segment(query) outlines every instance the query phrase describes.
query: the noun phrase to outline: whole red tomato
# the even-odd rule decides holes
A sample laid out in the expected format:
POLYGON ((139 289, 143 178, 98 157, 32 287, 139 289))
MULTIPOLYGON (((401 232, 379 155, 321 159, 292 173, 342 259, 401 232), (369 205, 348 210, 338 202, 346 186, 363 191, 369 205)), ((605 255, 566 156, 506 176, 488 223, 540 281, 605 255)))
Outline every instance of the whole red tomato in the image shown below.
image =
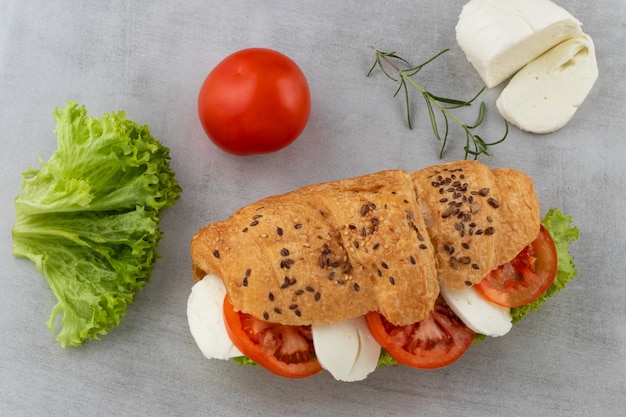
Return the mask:
POLYGON ((205 132, 214 143, 225 151, 239 155, 249 155, 273 152, 285 147, 294 141, 302 132, 308 121, 311 106, 310 93, 307 81, 303 73, 296 63, 283 54, 273 50, 261 48, 251 48, 238 51, 225 58, 209 73, 200 90, 198 101, 199 117, 205 132))

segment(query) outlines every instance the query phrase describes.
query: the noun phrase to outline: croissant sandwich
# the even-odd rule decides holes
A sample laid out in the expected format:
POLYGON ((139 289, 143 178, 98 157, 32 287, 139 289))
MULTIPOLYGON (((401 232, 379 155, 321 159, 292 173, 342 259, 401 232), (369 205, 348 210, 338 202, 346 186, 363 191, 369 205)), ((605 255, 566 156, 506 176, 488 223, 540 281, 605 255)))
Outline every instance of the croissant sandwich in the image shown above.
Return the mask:
POLYGON ((205 356, 260 364, 279 375, 301 378, 327 368, 338 380, 361 380, 384 361, 422 368, 437 368, 457 360, 478 335, 502 335, 510 329, 513 319, 511 310, 538 300, 554 282, 558 266, 555 241, 540 221, 540 208, 531 178, 513 169, 492 169, 476 161, 460 161, 434 166, 411 173, 399 170, 389 170, 355 178, 308 186, 286 194, 269 197, 242 208, 227 219, 200 228, 190 243, 195 284, 188 302, 188 315, 191 332, 205 356))

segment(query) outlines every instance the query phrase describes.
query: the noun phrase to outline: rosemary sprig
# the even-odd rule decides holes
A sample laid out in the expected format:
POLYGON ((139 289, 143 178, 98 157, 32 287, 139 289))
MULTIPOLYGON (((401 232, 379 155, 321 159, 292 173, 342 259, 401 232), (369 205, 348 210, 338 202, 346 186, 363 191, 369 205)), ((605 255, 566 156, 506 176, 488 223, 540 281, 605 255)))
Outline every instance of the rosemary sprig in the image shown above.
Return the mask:
POLYGON ((488 142, 473 131, 483 123, 485 112, 485 102, 480 103, 477 119, 472 125, 465 124, 453 114, 450 110, 470 105, 485 91, 485 86, 473 97, 469 100, 462 100, 438 96, 433 94, 414 81, 413 77, 425 66, 449 50, 443 50, 424 62, 416 66, 412 66, 408 61, 393 52, 383 52, 372 46, 376 56, 375 62, 367 73, 368 78, 377 67, 382 71, 385 76, 398 83, 398 87, 395 92, 394 97, 403 91, 405 99, 408 127, 412 130, 412 123, 409 102, 409 84, 420 92, 426 103, 433 132, 436 139, 442 143, 439 155, 442 159, 447 142, 451 120, 462 128, 466 136, 466 143, 464 148, 466 160, 471 154, 475 160, 481 154, 490 156, 489 148, 504 141, 509 133, 508 124, 505 120, 505 133, 501 138, 493 142, 488 142), (440 126, 437 116, 437 111, 441 114, 443 121, 443 127, 440 126), (389 66, 398 76, 394 76, 388 69, 389 66), (402 70, 399 65, 407 67, 402 70))

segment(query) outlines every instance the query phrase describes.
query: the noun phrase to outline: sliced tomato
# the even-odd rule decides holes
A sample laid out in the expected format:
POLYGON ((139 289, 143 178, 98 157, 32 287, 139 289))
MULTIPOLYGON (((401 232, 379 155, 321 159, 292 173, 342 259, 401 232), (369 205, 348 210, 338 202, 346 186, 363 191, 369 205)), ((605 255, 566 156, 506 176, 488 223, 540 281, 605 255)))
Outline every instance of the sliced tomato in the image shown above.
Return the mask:
POLYGON ((538 237, 528 246, 518 254, 516 258, 492 271, 479 283, 475 287, 488 301, 507 307, 517 307, 525 305, 535 300, 545 292, 555 279, 558 265, 558 257, 553 239, 545 227, 541 226, 538 237))
POLYGON ((471 331, 452 311, 440 296, 434 310, 427 319, 410 325, 398 326, 392 324, 377 312, 371 312, 367 314, 366 319, 370 330, 377 341, 397 361, 407 366, 422 369, 432 369, 444 367, 455 361, 465 353, 474 340, 475 332, 471 331))
POLYGON ((235 310, 228 295, 225 296, 223 310, 227 333, 235 346, 246 356, 273 373, 284 377, 297 378, 307 377, 321 371, 322 367, 315 357, 311 330, 311 326, 291 326, 272 323, 258 319, 250 315, 235 310))

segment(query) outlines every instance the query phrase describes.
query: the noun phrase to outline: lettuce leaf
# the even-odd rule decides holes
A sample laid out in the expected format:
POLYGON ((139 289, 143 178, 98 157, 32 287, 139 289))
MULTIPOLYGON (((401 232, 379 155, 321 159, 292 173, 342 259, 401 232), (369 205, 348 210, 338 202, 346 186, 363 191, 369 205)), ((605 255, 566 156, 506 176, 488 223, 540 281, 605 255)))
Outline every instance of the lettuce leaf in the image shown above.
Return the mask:
POLYGON ((51 331, 55 330, 57 317, 62 315, 56 339, 61 346, 79 346, 87 340, 98 339, 119 324, 134 296, 150 279, 155 260, 159 257, 157 247, 162 234, 159 225, 162 209, 173 206, 182 191, 170 167, 169 149, 152 137, 148 128, 126 119, 125 112, 109 113, 101 117, 88 117, 85 108, 71 101, 62 111, 54 110, 58 148, 39 170, 29 169, 23 173, 20 195, 15 199, 16 221, 12 232, 14 256, 30 259, 45 276, 58 302, 53 308, 47 324, 51 331))
POLYGON ((232 358, 234 363, 241 366, 254 366, 259 365, 255 361, 251 359, 244 355, 245 356, 240 356, 232 358))
POLYGON ((553 283, 546 291, 546 292, 533 302, 524 306, 511 309, 512 320, 513 324, 517 323, 523 319, 530 311, 539 310, 546 300, 551 297, 565 287, 577 274, 574 259, 569 252, 569 244, 579 238, 579 230, 575 227, 571 227, 572 220, 571 216, 565 215, 557 209, 550 209, 542 221, 542 223, 550 233, 554 241, 557 250, 558 260, 557 274, 553 283))
POLYGON ((379 368, 385 366, 399 366, 400 364, 386 349, 382 348, 381 351, 378 361, 377 368, 379 368))

